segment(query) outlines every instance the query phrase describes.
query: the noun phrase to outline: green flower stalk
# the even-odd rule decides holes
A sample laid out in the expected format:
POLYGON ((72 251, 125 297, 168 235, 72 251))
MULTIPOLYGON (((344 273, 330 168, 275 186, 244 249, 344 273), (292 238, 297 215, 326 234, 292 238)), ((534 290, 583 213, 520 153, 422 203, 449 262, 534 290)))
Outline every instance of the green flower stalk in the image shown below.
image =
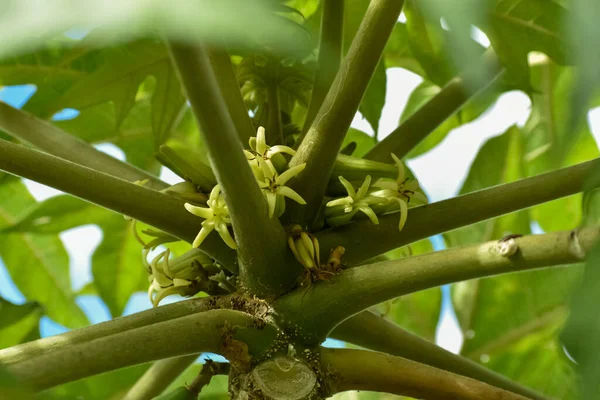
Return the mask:
POLYGON ((205 219, 202 223, 202 228, 194 240, 192 246, 198 248, 203 241, 213 230, 217 231, 222 239, 230 248, 235 249, 237 248, 235 241, 231 235, 228 226, 231 225, 231 220, 224 196, 221 192, 220 185, 217 184, 212 190, 207 203, 208 207, 201 207, 195 206, 189 203, 185 203, 185 208, 191 213, 197 216, 205 219))

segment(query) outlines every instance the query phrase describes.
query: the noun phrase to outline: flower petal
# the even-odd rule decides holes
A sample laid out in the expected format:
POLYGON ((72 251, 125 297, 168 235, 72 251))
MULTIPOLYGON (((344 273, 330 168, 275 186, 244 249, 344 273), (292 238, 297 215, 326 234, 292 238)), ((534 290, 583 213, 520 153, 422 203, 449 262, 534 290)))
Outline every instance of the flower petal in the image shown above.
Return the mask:
POLYGON ((272 218, 275 211, 277 196, 276 194, 270 191, 265 191, 264 194, 266 198, 268 207, 269 218, 272 218))
POLYGON ((363 183, 359 189, 356 195, 357 198, 359 199, 363 198, 366 194, 369 188, 371 181, 371 177, 369 174, 365 179, 363 183))
POLYGON ((428 199, 427 198, 423 193, 419 192, 414 192, 414 194, 410 197, 414 198, 419 201, 426 204, 428 203, 428 199))
POLYGON ((214 228, 212 225, 210 226, 203 226, 194 240, 192 244, 193 248, 199 247, 203 241, 214 228))
POLYGON ((379 224, 378 217, 370 207, 359 207, 358 209, 362 212, 375 224, 379 224))
POLYGON ((264 158, 260 157, 258 158, 257 158, 259 165, 265 178, 266 179, 270 179, 268 180, 274 181, 277 174, 275 169, 271 162, 263 159, 264 158))
POLYGON ((219 184, 218 184, 214 186, 214 187, 211 191, 209 198, 209 201, 216 201, 220 195, 221 189, 219 184))
POLYGON ((217 224, 215 229, 219 234, 221 238, 230 248, 234 249, 238 248, 235 241, 231 235, 227 226, 224 222, 222 222, 217 224))
POLYGON ((281 186, 276 189, 276 193, 279 195, 287 197, 295 201, 300 204, 306 204, 306 201, 296 192, 292 189, 288 187, 284 186, 281 186))
POLYGON ((355 198, 356 197, 356 193, 353 187, 348 180, 347 180, 342 176, 338 176, 338 178, 344 187, 348 194, 351 198, 355 198))
POLYGON ((398 187, 398 186, 397 182, 388 180, 380 179, 379 178, 372 186, 377 188, 386 189, 390 190, 397 191, 398 187))
POLYGON ((330 201, 326 203, 326 207, 345 206, 354 202, 352 198, 348 195, 347 197, 335 199, 330 201))
POLYGON ((403 163, 398 158, 395 154, 391 153, 391 155, 398 168, 398 176, 396 180, 397 183, 400 184, 404 181, 405 177, 405 169, 403 163))
POLYGON ((400 232, 403 228, 406 222, 407 218, 408 207, 407 203, 403 200, 398 198, 398 200, 400 207, 400 211, 401 215, 400 216, 399 226, 399 230, 400 232))
POLYGON ((259 127, 257 131, 256 142, 256 151, 261 155, 265 155, 267 148, 266 141, 265 128, 261 126, 262 127, 259 127))
POLYGON ((276 180, 276 184, 283 186, 289 180, 294 177, 298 174, 303 170, 305 169, 306 165, 306 163, 304 163, 287 170, 281 174, 279 176, 276 180))
POLYGON ((189 203, 185 203, 184 205, 185 209, 194 215, 202 218, 207 219, 212 218, 214 215, 212 208, 195 206, 189 203))
POLYGON ((267 152, 267 156, 271 157, 275 154, 280 153, 285 153, 291 155, 295 155, 296 151, 291 148, 287 146, 281 145, 275 145, 277 146, 272 146, 267 152))

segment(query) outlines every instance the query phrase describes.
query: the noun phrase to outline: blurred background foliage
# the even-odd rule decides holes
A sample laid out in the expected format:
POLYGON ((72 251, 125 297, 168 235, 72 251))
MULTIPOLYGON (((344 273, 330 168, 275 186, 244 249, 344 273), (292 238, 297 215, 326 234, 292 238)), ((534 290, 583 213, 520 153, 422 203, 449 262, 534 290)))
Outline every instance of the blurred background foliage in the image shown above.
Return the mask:
MULTIPOLYGON (((160 36, 228 46, 247 105, 258 125, 267 102, 266 89, 275 87, 279 92, 287 130, 298 130, 304 123, 315 68, 322 4, 317 0, 208 1, 108 0, 4 0, 0 8, 0 86, 35 85, 35 92, 21 108, 92 144, 110 143, 122 149, 128 162, 157 175, 161 168, 154 154, 162 143, 204 152, 196 126, 160 36), (60 121, 52 118, 65 109, 77 110, 75 118, 60 121), (68 31, 83 38, 79 40, 62 35, 68 31), (272 61, 279 66, 273 76, 272 61)), ((524 126, 514 126, 484 143, 471 166, 459 193, 466 193, 565 167, 598 157, 598 149, 585 116, 591 108, 599 106, 598 88, 600 81, 600 3, 594 0, 406 0, 402 18, 396 25, 359 109, 375 133, 375 138, 353 128, 348 133, 345 144, 356 143, 355 156, 362 156, 375 145, 387 89, 386 68, 403 68, 423 77, 423 82, 410 94, 400 124, 437 94, 454 76, 464 73, 467 88, 480 90, 454 115, 450 117, 408 155, 409 160, 434 149, 453 130, 480 117, 506 90, 521 90, 531 98, 531 114, 524 126), (501 63, 499 71, 482 70, 481 56, 494 51, 501 63), (472 39, 475 27, 485 33, 492 44, 489 49, 472 39)), ((37 203, 20 179, 0 173, 0 257, 26 302, 16 305, 0 297, 0 349, 39 338, 39 318, 46 316, 70 329, 90 324, 75 300, 81 294, 99 295, 114 318, 121 315, 132 294, 147 289, 146 273, 141 262, 141 246, 133 239, 128 222, 121 216, 63 194, 37 203), (72 228, 95 223, 102 231, 102 240, 92 256, 93 282, 74 292, 69 275, 69 257, 58 234, 72 228)), ((558 399, 576 399, 584 386, 588 398, 595 398, 600 366, 600 317, 597 308, 600 279, 591 267, 598 267, 599 251, 592 254, 586 267, 536 271, 456 284, 451 287, 451 298, 464 339, 461 354, 517 381, 558 399), (581 364, 577 366, 564 352, 564 344, 581 364)), ((584 223, 599 223, 598 195, 589 191, 443 234, 444 246, 453 247, 501 238, 505 235, 572 229, 584 223)), ((430 340, 434 340, 443 301, 439 287, 375 306, 372 310, 430 340)), ((89 378, 53 389, 35 398, 118 399, 149 366, 143 365, 89 378)), ((342 50, 348 49, 368 5, 368 0, 346 1, 342 50)), ((433 252, 432 242, 424 240, 386 254, 387 259, 433 252)), ((218 376, 202 398, 226 398, 226 380, 218 376)), ((384 394, 348 393, 337 397, 374 399, 392 397, 384 394)), ((173 384, 189 382, 200 367, 196 364, 173 384)), ((175 254, 187 250, 187 245, 174 245, 175 254)), ((0 395, 18 389, 2 386, 0 395)), ((2 139, 16 140, 1 132, 2 139)))

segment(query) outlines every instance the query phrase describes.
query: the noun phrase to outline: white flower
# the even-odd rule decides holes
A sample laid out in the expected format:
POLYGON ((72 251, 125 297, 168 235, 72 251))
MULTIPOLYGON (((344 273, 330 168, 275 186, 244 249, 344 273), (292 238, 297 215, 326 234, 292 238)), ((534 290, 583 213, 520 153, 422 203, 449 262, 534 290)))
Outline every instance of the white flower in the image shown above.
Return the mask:
POLYGON ((269 217, 273 217, 277 209, 277 217, 281 216, 285 209, 285 196, 301 204, 306 204, 305 200, 295 191, 285 185, 289 180, 301 172, 306 167, 305 163, 289 169, 280 174, 278 174, 272 164, 259 160, 259 165, 265 180, 258 180, 258 186, 262 189, 268 205, 269 213, 269 217))
POLYGON ((371 181, 371 176, 367 176, 358 191, 356 192, 350 182, 346 180, 342 175, 338 177, 348 194, 348 196, 329 201, 326 205, 332 211, 326 210, 326 217, 329 213, 328 223, 333 226, 340 225, 349 222, 356 213, 362 212, 375 224, 379 223, 377 216, 370 205, 387 201, 378 197, 367 196, 371 181), (345 215, 340 215, 331 207, 338 207, 342 205, 345 215))
POLYGON ((236 249, 236 244, 227 227, 231 224, 231 220, 224 196, 220 190, 220 185, 215 185, 211 192, 207 203, 208 207, 198 207, 185 202, 185 208, 191 213, 197 216, 205 219, 202 223, 202 228, 196 237, 193 243, 193 247, 198 247, 207 236, 214 230, 216 230, 225 243, 232 249, 236 249))
POLYGON ((274 168, 273 164, 271 159, 277 154, 284 153, 294 156, 296 151, 287 146, 279 145, 273 146, 271 147, 266 144, 266 136, 264 127, 259 127, 257 131, 257 136, 250 138, 249 145, 252 150, 251 151, 243 150, 258 180, 261 181, 265 178, 262 174, 262 171, 259 160, 262 159, 268 164, 270 168, 274 168))
POLYGON ((395 181, 393 181, 381 178, 372 186, 381 189, 381 190, 371 192, 369 195, 397 201, 399 205, 401 216, 400 214, 399 230, 402 230, 407 220, 408 202, 413 198, 421 202, 426 203, 428 202, 426 197, 423 193, 419 191, 419 185, 417 181, 405 177, 405 173, 404 166, 400 160, 393 154, 391 154, 398 168, 398 175, 395 181))

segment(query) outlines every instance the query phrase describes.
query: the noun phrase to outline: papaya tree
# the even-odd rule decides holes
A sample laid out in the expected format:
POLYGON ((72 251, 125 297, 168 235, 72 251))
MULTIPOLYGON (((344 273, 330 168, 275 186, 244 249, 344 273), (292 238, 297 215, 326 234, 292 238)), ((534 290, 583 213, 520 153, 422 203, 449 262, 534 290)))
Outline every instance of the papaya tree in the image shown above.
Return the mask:
MULTIPOLYGON (((6 0, 0 18, 0 85, 35 85, 35 93, 19 108, 0 102, 0 256, 12 280, 28 301, 18 305, 0 297, 0 397, 19 399, 164 399, 227 398, 318 399, 360 390, 360 398, 487 399, 596 399, 600 394, 600 331, 598 313, 598 196, 600 161, 586 113, 597 105, 600 6, 587 0, 382 0, 128 1, 30 2, 6 0), (472 163, 458 196, 432 203, 405 162, 436 148, 453 129, 480 117, 502 94, 519 89, 532 100, 529 120, 485 142, 472 163), (58 234, 91 223, 102 229, 102 240, 92 257, 93 282, 76 293, 70 285, 68 256, 58 234), (386 68, 405 68, 424 80, 411 94, 397 128, 380 140, 377 134, 387 91, 386 68), (451 299, 465 340, 459 355, 433 344, 443 285, 451 285, 451 299), (92 325, 75 300, 82 294, 98 295, 114 318, 92 325), (26 188, 23 177, 65 192, 37 202, 26 188), (153 308, 124 316, 131 295, 146 291, 153 308), (40 338, 39 323, 43 315, 68 328, 66 333, 40 338), (349 127, 358 111, 372 127, 374 137, 349 127), (109 142, 124 151, 124 162, 93 146, 109 142), (221 355, 228 362, 195 363, 201 353, 221 355), (158 177, 164 166, 180 178, 171 186, 158 177), (485 47, 471 37, 475 26, 490 39, 485 47), (429 237, 442 234, 445 249, 434 251, 429 237), (346 342, 344 349, 322 346, 327 337, 346 342), (55 118, 64 110, 76 110, 74 119, 55 118)), ((440 170, 454 159, 439 159, 440 170)))

